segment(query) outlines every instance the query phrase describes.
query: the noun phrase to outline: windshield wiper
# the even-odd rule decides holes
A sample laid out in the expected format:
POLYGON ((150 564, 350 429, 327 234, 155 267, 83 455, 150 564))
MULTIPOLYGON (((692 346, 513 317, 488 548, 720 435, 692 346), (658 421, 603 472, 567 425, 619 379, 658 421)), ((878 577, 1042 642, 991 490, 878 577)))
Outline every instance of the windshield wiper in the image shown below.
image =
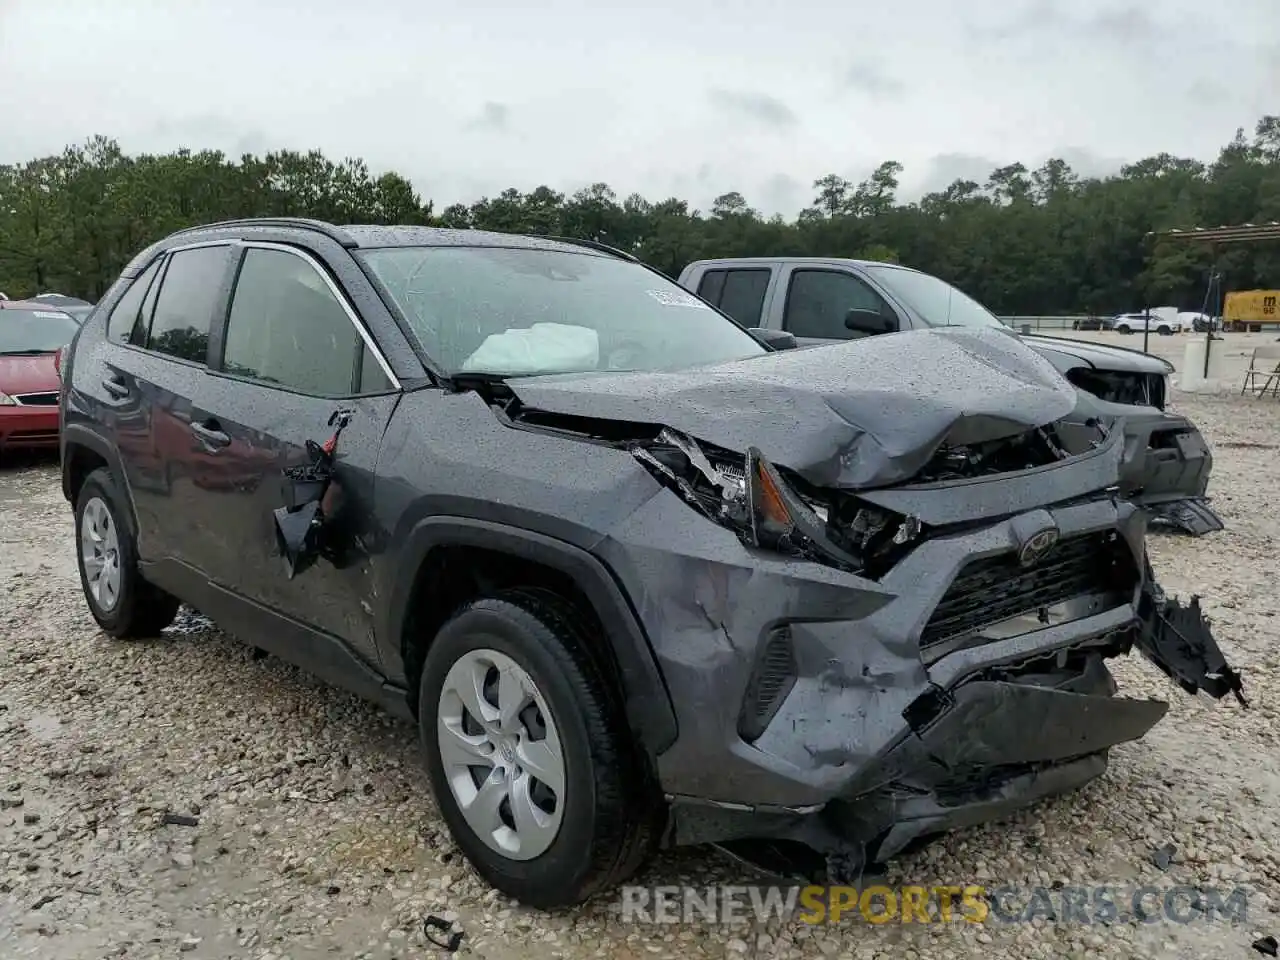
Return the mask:
POLYGON ((23 350, 10 350, 0 351, 0 356, 38 356, 52 354, 58 352, 54 349, 27 349, 23 350))

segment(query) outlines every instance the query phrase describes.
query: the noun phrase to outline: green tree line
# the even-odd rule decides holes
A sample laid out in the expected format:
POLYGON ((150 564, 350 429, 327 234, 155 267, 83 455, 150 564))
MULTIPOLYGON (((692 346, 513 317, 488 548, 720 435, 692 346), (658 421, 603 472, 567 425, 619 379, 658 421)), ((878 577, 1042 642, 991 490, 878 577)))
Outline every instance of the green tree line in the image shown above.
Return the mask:
POLYGON ((0 168, 0 289, 15 297, 53 290, 97 300, 136 251, 173 230, 200 223, 249 216, 308 216, 341 223, 406 223, 555 235, 597 240, 625 249, 673 277, 691 260, 724 256, 817 255, 892 260, 940 275, 1003 314, 1106 313, 1164 304, 1199 308, 1211 265, 1223 272, 1226 288, 1280 287, 1280 243, 1227 247, 1214 254, 1201 245, 1158 240, 1149 233, 1173 228, 1280 221, 1280 116, 1265 116, 1250 137, 1241 129, 1211 163, 1162 153, 1128 165, 1109 177, 1082 177, 1057 158, 1033 170, 1018 162, 993 170, 984 184, 963 179, 910 203, 898 200, 902 164, 886 160, 861 184, 831 173, 813 182, 813 203, 792 219, 762 216, 739 191, 724 193, 704 212, 675 197, 654 202, 634 193, 622 199, 603 181, 568 195, 542 185, 527 193, 515 189, 436 211, 400 173, 373 174, 361 159, 333 162, 321 153, 284 151, 235 159, 211 150, 129 156, 110 138, 97 136, 62 153, 0 168))

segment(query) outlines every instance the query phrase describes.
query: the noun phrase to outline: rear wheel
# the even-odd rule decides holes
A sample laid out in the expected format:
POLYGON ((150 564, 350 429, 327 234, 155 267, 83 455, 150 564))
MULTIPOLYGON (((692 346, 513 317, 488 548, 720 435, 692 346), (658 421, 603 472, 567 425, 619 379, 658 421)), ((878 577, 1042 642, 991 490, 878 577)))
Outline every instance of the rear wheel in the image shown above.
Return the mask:
POLYGON ((112 473, 100 467, 86 478, 77 497, 75 515, 78 564, 83 591, 91 613, 101 628, 111 636, 122 638, 154 636, 174 621, 179 605, 178 600, 146 581, 138 570, 136 545, 132 533, 121 521, 123 499, 112 473))
POLYGON ((614 696, 589 653, 586 637, 571 609, 544 593, 512 591, 468 603, 445 624, 429 647, 421 681, 419 704, 420 734, 435 798, 456 842, 479 873, 493 886, 526 904, 545 909, 576 904, 632 875, 652 850, 660 810, 614 696))

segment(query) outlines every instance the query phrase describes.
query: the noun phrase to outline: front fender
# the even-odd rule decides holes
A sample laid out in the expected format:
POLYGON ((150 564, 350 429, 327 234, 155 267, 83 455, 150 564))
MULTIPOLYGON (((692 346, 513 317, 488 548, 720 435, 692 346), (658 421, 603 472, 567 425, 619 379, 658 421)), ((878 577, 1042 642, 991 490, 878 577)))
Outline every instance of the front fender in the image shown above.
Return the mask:
POLYGON ((63 496, 74 508, 75 500, 72 489, 73 478, 72 471, 74 448, 80 447, 90 451, 102 458, 125 494, 126 512, 124 519, 132 535, 136 536, 138 528, 132 493, 128 486, 128 478, 117 449, 100 435, 87 426, 79 423, 63 423, 60 440, 61 480, 63 496))
POLYGON ((488 549, 547 566, 572 578, 588 599, 603 626, 620 672, 627 718, 632 731, 654 758, 675 741, 677 730, 674 709, 647 637, 613 574, 599 559, 580 547, 546 535, 489 521, 457 516, 431 515, 418 520, 406 533, 397 554, 392 592, 379 632, 388 640, 382 647, 389 674, 403 680, 406 674, 398 640, 402 636, 417 574, 431 549, 441 546, 461 546, 488 549))

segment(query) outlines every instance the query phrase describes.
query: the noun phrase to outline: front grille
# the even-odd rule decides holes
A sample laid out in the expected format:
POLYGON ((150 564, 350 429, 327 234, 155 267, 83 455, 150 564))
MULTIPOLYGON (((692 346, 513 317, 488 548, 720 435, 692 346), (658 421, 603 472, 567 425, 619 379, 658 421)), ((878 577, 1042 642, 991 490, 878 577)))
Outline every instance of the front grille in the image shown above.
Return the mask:
POLYGON ((976 632, 985 627, 1087 594, 1133 590, 1139 575, 1130 547, 1114 530, 1070 538, 1060 542, 1048 556, 1033 568, 1023 568, 1013 552, 970 562, 962 568, 931 617, 922 634, 921 648, 927 648, 976 632))
POLYGON ((15 398, 20 405, 27 406, 57 406, 59 402, 59 393, 55 391, 53 392, 29 393, 16 395, 15 398))

